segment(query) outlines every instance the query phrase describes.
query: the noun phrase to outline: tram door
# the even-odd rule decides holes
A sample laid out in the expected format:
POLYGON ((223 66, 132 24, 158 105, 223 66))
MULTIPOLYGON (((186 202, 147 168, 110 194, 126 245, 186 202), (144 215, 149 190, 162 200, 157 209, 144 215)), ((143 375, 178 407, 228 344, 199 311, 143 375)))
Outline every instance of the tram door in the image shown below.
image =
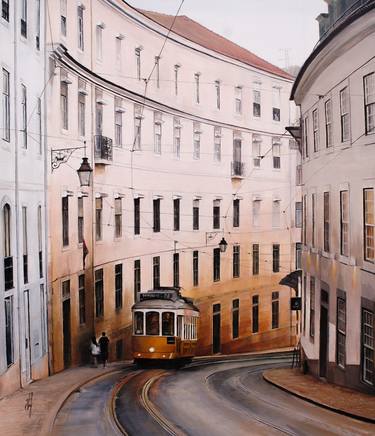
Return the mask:
POLYGON ((213 326, 213 353, 220 353, 221 349, 221 305, 219 304, 214 304, 213 307, 213 320, 212 318, 213 326))
POLYGON ((326 377, 327 370, 328 344, 328 310, 329 296, 327 292, 321 289, 321 299, 320 322, 320 333, 319 356, 319 367, 320 377, 326 377))

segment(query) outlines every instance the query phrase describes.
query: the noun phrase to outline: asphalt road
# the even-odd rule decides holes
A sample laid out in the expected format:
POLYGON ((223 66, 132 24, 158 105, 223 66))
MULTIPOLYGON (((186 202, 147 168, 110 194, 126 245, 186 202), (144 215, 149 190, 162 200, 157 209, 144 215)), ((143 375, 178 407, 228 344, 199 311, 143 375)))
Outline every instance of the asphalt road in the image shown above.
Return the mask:
POLYGON ((96 436, 126 434, 130 436, 151 435, 184 435, 214 436, 271 435, 277 434, 300 435, 375 435, 375 426, 340 415, 313 405, 286 393, 264 381, 262 377, 262 371, 271 367, 284 366, 288 363, 288 358, 264 356, 255 358, 239 359, 228 359, 222 362, 196 362, 180 370, 151 369, 143 370, 128 370, 124 373, 116 373, 85 386, 83 390, 71 397, 60 412, 56 421, 54 435, 65 436, 74 434, 96 436), (116 413, 117 427, 111 411, 116 413))

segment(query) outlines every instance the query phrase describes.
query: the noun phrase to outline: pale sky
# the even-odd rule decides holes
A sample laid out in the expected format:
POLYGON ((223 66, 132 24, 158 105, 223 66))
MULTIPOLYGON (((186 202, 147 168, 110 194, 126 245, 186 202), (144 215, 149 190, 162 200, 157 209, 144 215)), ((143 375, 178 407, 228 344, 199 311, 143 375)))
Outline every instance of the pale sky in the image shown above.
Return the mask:
MULTIPOLYGON (((186 15, 214 31, 224 36, 278 66, 285 67, 285 49, 288 49, 289 65, 302 65, 316 43, 318 39, 318 24, 315 19, 320 13, 327 11, 327 5, 324 0, 185 0, 180 13, 182 15, 186 15)), ((132 6, 173 15, 177 12, 181 0, 127 0, 132 6)))

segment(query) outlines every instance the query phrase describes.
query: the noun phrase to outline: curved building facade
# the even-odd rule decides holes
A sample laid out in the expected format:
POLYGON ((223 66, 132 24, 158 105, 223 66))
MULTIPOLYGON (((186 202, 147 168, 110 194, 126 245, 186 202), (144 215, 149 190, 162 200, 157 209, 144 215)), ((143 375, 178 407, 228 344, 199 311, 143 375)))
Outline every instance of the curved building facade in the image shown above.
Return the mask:
POLYGON ((317 19, 320 23, 321 39, 302 69, 295 83, 291 96, 301 108, 302 126, 304 227, 303 232, 303 289, 302 344, 304 355, 309 371, 332 382, 374 393, 374 333, 375 291, 374 221, 375 157, 375 62, 373 57, 375 40, 374 26, 375 14, 375 1, 328 2, 330 14, 323 14, 317 19))
MULTIPOLYGON (((298 162, 298 149, 282 127, 294 122, 295 112, 288 101, 293 79, 285 72, 184 16, 178 16, 170 33, 173 16, 137 10, 122 1, 100 1, 64 2, 50 1, 51 26, 48 31, 50 48, 48 100, 48 147, 54 158, 58 149, 74 149, 68 161, 49 173, 50 229, 51 316, 52 367, 55 372, 86 360, 90 335, 106 331, 111 341, 111 359, 120 359, 130 354, 131 307, 140 291, 159 286, 181 286, 184 295, 194 298, 201 311, 199 354, 273 348, 293 344, 296 333, 289 306, 292 291, 278 284, 281 278, 294 269, 300 253, 299 226, 301 222, 299 188, 295 188, 298 162), (89 188, 80 188, 75 172, 84 154, 84 146, 93 170, 93 182, 89 188), (223 236, 229 245, 226 252, 221 254, 218 245, 223 236)), ((65 160, 64 150, 57 158, 65 160)))

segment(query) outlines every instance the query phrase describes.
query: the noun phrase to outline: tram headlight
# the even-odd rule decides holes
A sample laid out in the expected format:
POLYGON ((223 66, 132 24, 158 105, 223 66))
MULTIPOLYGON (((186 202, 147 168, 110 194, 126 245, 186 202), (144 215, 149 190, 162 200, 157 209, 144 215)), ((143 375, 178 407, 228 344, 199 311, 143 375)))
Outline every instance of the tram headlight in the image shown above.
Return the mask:
POLYGON ((150 354, 151 353, 155 352, 155 348, 154 347, 150 347, 149 350, 150 354))

